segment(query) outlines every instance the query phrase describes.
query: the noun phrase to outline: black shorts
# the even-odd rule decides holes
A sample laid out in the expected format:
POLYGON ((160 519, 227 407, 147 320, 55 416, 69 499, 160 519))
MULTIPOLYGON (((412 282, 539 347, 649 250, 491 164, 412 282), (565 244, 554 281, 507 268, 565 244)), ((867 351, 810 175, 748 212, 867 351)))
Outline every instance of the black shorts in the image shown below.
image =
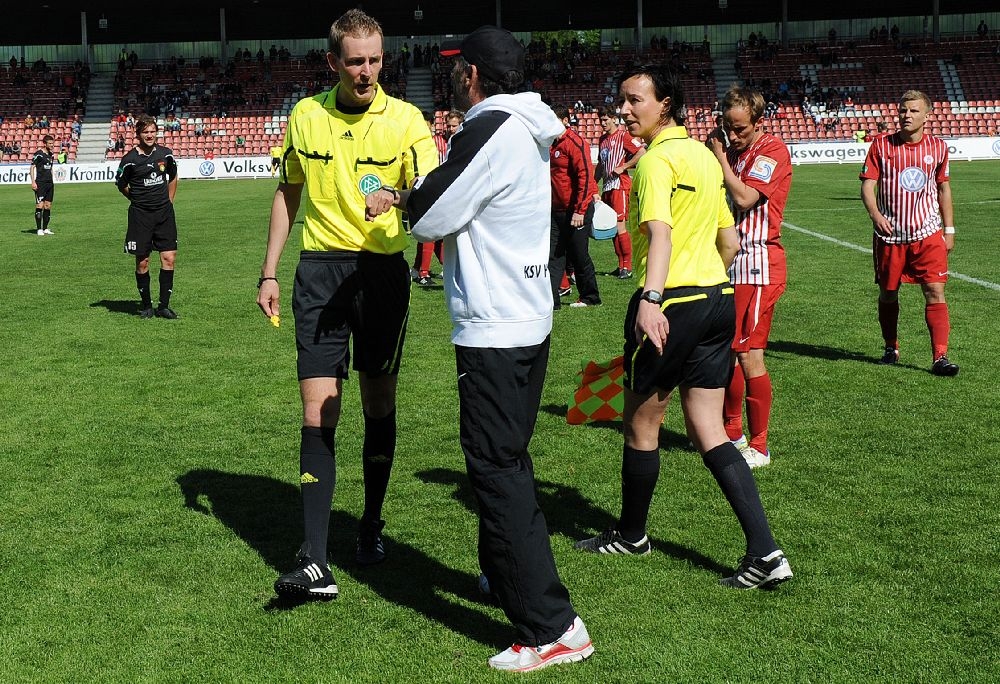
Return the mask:
POLYGON ((37 189, 34 193, 35 197, 35 203, 39 204, 43 202, 52 202, 54 195, 54 184, 50 184, 46 185, 38 184, 37 189))
POLYGON ((364 252, 327 252, 303 251, 296 271, 292 302, 295 321, 298 378, 328 377, 347 378, 350 361, 349 340, 353 334, 354 370, 374 376, 398 374, 408 318, 410 291, 409 268, 402 253, 387 255, 364 252))
POLYGON ((640 347, 635 340, 634 327, 642 290, 637 290, 630 301, 624 323, 624 385, 639 395, 649 395, 658 389, 668 392, 679 386, 711 389, 727 387, 733 368, 730 349, 735 331, 735 306, 732 285, 725 283, 711 287, 681 287, 663 291, 664 301, 661 307, 669 323, 669 332, 662 356, 657 354, 655 347, 646 340, 640 347))
POLYGON ((153 210, 142 209, 130 204, 128 211, 128 226, 124 244, 124 252, 141 257, 147 256, 153 251, 164 252, 177 250, 177 230, 174 211, 172 203, 168 203, 165 207, 153 210))

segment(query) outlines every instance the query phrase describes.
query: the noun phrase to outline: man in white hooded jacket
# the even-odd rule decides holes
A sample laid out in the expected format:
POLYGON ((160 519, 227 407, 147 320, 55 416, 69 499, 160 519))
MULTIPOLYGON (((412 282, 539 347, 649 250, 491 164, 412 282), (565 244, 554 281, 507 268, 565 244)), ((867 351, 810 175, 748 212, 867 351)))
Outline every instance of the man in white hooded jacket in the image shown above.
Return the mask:
POLYGON ((372 217, 395 206, 408 210, 413 236, 421 241, 445 240, 445 293, 454 328, 460 407, 460 437, 470 481, 479 505, 479 561, 491 589, 518 632, 514 645, 488 660, 493 668, 521 672, 556 664, 583 660, 594 652, 591 640, 556 571, 545 520, 536 500, 533 464, 527 449, 536 421, 547 363, 552 322, 552 298, 548 270, 551 194, 549 174, 549 147, 565 128, 535 92, 514 94, 524 79, 524 49, 510 32, 487 25, 468 35, 458 48, 441 54, 457 56, 452 76, 457 107, 468 110, 464 122, 452 139, 446 162, 419 181, 411 192, 381 191, 368 197, 368 211, 372 217))

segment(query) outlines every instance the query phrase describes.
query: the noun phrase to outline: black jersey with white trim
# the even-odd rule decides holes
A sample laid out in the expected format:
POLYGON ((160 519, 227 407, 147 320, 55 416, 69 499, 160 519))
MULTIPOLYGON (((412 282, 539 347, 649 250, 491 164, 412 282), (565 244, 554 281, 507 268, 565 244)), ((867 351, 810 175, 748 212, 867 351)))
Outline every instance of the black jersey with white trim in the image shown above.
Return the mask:
POLYGON ((53 156, 43 149, 39 149, 35 153, 32 160, 32 164, 36 169, 35 180, 36 184, 40 186, 53 185, 53 175, 52 171, 53 163, 53 156))
POLYGON ((144 209, 159 209, 170 203, 168 186, 177 177, 177 165, 170 149, 157 144, 147 156, 136 147, 127 153, 122 159, 118 168, 115 182, 119 190, 129 187, 129 198, 134 206, 144 209))

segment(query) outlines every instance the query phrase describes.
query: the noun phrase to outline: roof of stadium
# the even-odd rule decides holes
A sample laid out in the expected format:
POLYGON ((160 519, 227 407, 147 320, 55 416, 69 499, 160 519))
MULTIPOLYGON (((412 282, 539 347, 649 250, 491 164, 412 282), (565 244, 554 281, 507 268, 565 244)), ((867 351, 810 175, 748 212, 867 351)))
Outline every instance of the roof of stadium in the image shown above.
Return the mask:
MULTIPOLYGON (((350 7, 359 6, 381 22, 387 36, 436 35, 468 32, 481 25, 496 23, 498 5, 502 25, 512 31, 524 31, 636 27, 638 23, 638 0, 615 3, 574 0, 489 0, 482 2, 455 0, 370 0, 360 3, 307 0, 251 0, 232 2, 179 0, 149 3, 36 0, 6 8, 0 27, 0 45, 75 43, 80 41, 80 11, 87 12, 88 36, 91 43, 128 43, 217 40, 219 35, 219 8, 226 9, 227 38, 234 40, 321 37, 333 19, 350 7), (98 29, 100 18, 107 19, 108 29, 98 29), (413 20, 416 9, 422 10, 422 21, 413 20)), ((896 4, 887 18, 884 4, 863 0, 838 0, 834 2, 784 0, 727 0, 727 9, 720 9, 718 0, 642 1, 642 25, 652 27, 779 22, 786 3, 789 21, 855 18, 866 23, 892 23, 890 17, 931 15, 934 0, 896 4)), ((938 0, 940 14, 973 14, 997 11, 995 0, 938 0)))

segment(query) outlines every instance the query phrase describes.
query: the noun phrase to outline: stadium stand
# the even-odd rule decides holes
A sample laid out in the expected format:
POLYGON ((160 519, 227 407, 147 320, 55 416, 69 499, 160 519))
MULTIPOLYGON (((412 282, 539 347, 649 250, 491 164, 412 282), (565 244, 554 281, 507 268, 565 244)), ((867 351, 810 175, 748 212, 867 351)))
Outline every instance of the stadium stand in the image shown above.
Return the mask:
POLYGON ((90 77, 89 70, 81 64, 50 66, 40 59, 29 67, 12 61, 7 69, 0 70, 0 161, 11 163, 27 162, 41 145, 43 135, 50 134, 54 137, 56 152, 65 151, 69 161, 76 158, 77 138, 72 130, 73 114, 84 114, 86 107, 86 95, 90 77))
MULTIPOLYGON (((891 133, 895 128, 895 99, 912 86, 925 90, 937 104, 928 132, 941 136, 997 135, 1000 124, 1000 50, 989 36, 946 37, 937 43, 921 39, 876 39, 862 43, 799 41, 784 49, 765 44, 740 44, 732 69, 741 81, 760 88, 770 102, 767 128, 789 142, 851 140, 862 130, 873 135, 882 122, 891 133)), ((300 98, 330 88, 330 73, 320 50, 294 57, 282 48, 277 57, 245 54, 222 65, 209 58, 171 58, 166 61, 120 61, 114 80, 114 98, 106 159, 117 160, 132 145, 133 133, 127 116, 145 111, 159 117, 163 142, 180 157, 263 155, 282 140, 289 110, 300 98)), ((85 113, 89 72, 80 65, 15 65, 0 72, 0 161, 26 163, 47 131, 70 161, 77 159, 77 141, 73 131, 73 115, 85 113), (42 114, 50 121, 47 129, 37 127, 42 114)), ((619 77, 635 54, 608 46, 602 49, 574 44, 563 46, 532 41, 529 48, 528 79, 545 100, 572 108, 582 137, 596 145, 601 133, 596 109, 616 97, 619 77)), ((688 95, 688 128, 692 136, 703 140, 714 127, 718 94, 728 85, 730 56, 713 58, 705 45, 663 41, 642 53, 643 61, 668 61, 680 74, 688 95)), ((444 130, 444 115, 450 107, 450 59, 423 63, 430 69, 436 131, 444 130)), ((388 52, 380 81, 394 95, 406 97, 407 66, 388 52)))

